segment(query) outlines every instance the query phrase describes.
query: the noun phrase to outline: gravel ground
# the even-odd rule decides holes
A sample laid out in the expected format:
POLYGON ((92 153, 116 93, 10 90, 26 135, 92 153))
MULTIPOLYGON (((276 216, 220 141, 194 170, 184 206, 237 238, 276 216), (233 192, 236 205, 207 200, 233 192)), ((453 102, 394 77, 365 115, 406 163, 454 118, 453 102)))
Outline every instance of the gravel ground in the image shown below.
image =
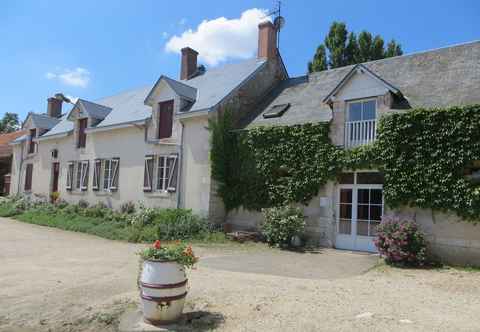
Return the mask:
MULTIPOLYGON (((210 330, 231 331, 480 331, 480 273, 452 269, 430 270, 405 270, 379 266, 347 275, 330 273, 298 278, 258 271, 258 264, 251 260, 257 256, 264 261, 271 255, 272 266, 281 265, 278 270, 290 272, 288 265, 297 270, 303 263, 296 262, 301 256, 280 252, 257 245, 196 248, 204 262, 195 270, 189 271, 190 287, 185 319, 179 330, 204 331, 210 330), (249 257, 245 264, 255 266, 244 272, 236 272, 225 257, 231 257, 232 266, 240 265, 239 257, 249 257)), ((0 218, 0 331, 116 331, 119 318, 125 310, 129 313, 136 310, 138 292, 135 285, 137 266, 136 252, 141 246, 101 239, 91 236, 17 222, 0 218)), ((350 252, 323 251, 326 256, 341 259, 350 252)), ((324 270, 334 266, 325 262, 324 270)), ((312 254, 312 263, 319 259, 312 254)))

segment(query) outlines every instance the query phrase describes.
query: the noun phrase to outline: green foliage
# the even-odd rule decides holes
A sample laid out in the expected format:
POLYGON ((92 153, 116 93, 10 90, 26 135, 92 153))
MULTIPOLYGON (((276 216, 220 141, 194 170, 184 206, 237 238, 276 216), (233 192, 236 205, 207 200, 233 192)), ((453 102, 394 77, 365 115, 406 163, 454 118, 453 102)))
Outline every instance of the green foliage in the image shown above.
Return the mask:
POLYGON ((309 73, 346 66, 359 63, 401 55, 403 54, 401 47, 393 38, 386 47, 383 38, 379 35, 373 37, 371 33, 367 31, 362 31, 358 36, 353 32, 348 32, 346 25, 342 22, 333 22, 323 44, 319 45, 313 58, 308 64, 308 69, 309 73))
POLYGON ((386 202, 392 207, 398 207, 404 205, 409 205, 443 211, 452 211, 464 218, 477 222, 480 218, 480 187, 465 177, 464 172, 474 160, 480 160, 480 105, 464 107, 456 107, 448 109, 421 109, 413 110, 404 114, 394 114, 383 118, 378 129, 377 148, 378 157, 382 162, 382 168, 385 178, 384 193, 386 202))
POLYGON ((264 221, 262 225, 262 232, 268 244, 272 245, 285 247, 290 245, 291 240, 294 235, 298 235, 304 231, 305 223, 304 217, 301 209, 288 206, 283 207, 277 207, 265 209, 262 210, 264 215, 264 221))
POLYGON ((0 121, 0 132, 1 134, 6 133, 8 133, 16 131, 20 129, 20 125, 18 117, 19 116, 15 113, 6 112, 3 117, 0 121))
POLYGON ((192 213, 192 210, 182 209, 159 209, 154 219, 154 223, 157 227, 157 238, 163 240, 185 240, 200 237, 204 234, 209 232, 209 225, 206 220, 192 213))
POLYGON ((375 240, 375 244, 378 249, 381 256, 385 257, 386 262, 393 265, 410 266, 420 266, 425 264, 427 259, 427 246, 425 238, 423 234, 418 228, 417 224, 411 221, 404 221, 389 219, 383 221, 377 228, 377 237, 375 240))
POLYGON ((142 259, 146 260, 157 261, 170 261, 175 262, 186 267, 191 267, 199 260, 195 256, 191 246, 188 246, 184 243, 180 242, 176 242, 172 244, 162 245, 158 239, 153 245, 145 249, 139 253, 142 259))
MULTIPOLYGON (((480 105, 446 109, 418 109, 407 112, 387 115, 379 120, 376 143, 346 150, 333 146, 328 136, 329 124, 325 123, 256 128, 240 132, 229 132, 227 137, 217 132, 217 136, 230 138, 222 142, 222 149, 212 149, 212 175, 219 182, 221 195, 228 210, 242 206, 252 210, 295 203, 308 203, 318 192, 319 188, 329 180, 333 180, 341 170, 378 169, 384 173, 384 192, 386 204, 393 208, 408 205, 436 210, 453 212, 466 219, 475 222, 480 221, 480 187, 465 176, 465 169, 480 159, 480 105), (227 158, 216 156, 223 150, 229 151, 227 158), (220 170, 220 174, 213 173, 220 170)), ((213 146, 219 146, 214 135, 213 146)), ((228 129, 233 127, 224 124, 222 128, 228 129)))

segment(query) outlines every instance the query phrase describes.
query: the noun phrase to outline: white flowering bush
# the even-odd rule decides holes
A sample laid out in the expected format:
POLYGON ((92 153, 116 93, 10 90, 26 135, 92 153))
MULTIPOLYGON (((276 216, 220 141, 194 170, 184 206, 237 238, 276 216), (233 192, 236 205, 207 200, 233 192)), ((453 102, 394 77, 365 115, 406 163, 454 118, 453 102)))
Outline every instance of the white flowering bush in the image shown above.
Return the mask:
POLYGON ((268 243, 272 245, 285 247, 290 245, 292 237, 303 232, 305 227, 305 223, 304 216, 301 209, 288 206, 283 207, 276 207, 264 209, 262 211, 264 215, 264 221, 262 225, 262 233, 268 243))

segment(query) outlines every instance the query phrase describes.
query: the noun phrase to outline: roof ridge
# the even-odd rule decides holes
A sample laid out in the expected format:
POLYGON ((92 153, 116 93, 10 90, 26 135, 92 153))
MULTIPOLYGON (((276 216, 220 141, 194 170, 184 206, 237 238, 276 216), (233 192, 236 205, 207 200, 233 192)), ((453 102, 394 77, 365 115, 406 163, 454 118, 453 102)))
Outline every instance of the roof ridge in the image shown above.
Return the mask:
POLYGON ((329 72, 333 72, 339 70, 340 70, 359 65, 366 65, 380 62, 385 61, 390 61, 394 59, 403 58, 429 53, 432 53, 448 49, 451 49, 468 45, 478 43, 480 43, 480 40, 475 40, 473 41, 465 42, 437 48, 426 50, 409 53, 391 57, 363 62, 344 66, 307 74, 308 76, 312 75, 315 76, 321 73, 329 72))

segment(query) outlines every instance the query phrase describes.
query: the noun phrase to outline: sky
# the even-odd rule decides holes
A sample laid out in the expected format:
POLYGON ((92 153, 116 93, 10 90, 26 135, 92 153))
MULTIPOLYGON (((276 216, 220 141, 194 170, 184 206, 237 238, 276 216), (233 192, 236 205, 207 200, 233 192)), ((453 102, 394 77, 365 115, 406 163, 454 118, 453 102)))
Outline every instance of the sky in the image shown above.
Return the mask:
MULTIPOLYGON (((74 99, 79 97, 91 101, 137 87, 151 85, 163 74, 176 79, 179 75, 180 59, 179 50, 186 45, 199 51, 199 61, 209 68, 254 57, 256 53, 258 25, 268 11, 275 7, 275 1, 225 1, 101 0, 64 1, 50 0, 1 0, 0 8, 0 117, 6 112, 18 113, 22 121, 30 111, 46 113, 46 99, 59 91, 74 99)), ((286 21, 280 36, 280 52, 291 77, 306 74, 307 63, 312 57, 317 46, 322 43, 333 20, 345 22, 349 31, 359 32, 365 29, 374 34, 380 34, 387 41, 393 38, 400 43, 406 54, 433 49, 480 39, 480 1, 405 0, 401 1, 347 0, 321 1, 283 0, 282 13, 286 21)))

